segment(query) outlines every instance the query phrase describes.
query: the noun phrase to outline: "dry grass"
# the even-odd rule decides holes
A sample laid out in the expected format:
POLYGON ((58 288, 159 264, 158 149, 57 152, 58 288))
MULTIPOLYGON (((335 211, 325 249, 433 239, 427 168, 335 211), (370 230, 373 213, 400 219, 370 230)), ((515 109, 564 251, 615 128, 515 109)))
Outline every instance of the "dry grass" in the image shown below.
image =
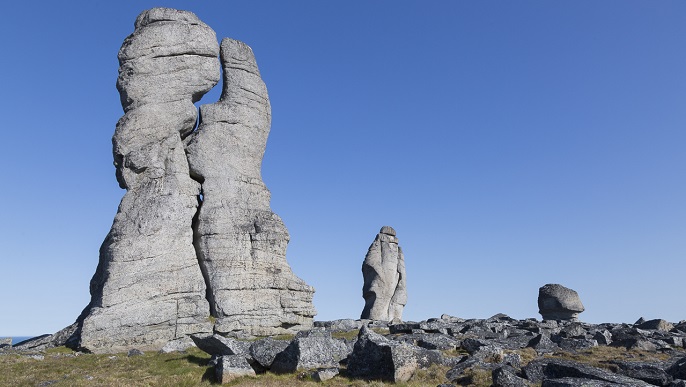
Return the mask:
MULTIPOLYGON (((194 347, 185 353, 162 354, 150 352, 140 356, 128 357, 124 354, 113 355, 77 354, 66 348, 62 347, 46 351, 43 360, 36 360, 23 355, 15 354, 0 355, 0 386, 127 386, 206 386, 215 385, 213 368, 207 366, 210 356, 194 347)), ((280 375, 268 373, 260 375, 256 378, 242 378, 225 385, 247 387, 302 387, 313 386, 340 387, 387 386, 410 387, 433 386, 446 382, 445 375, 449 367, 435 365, 427 369, 418 371, 409 382, 396 384, 378 381, 353 380, 341 375, 322 383, 313 381, 307 373, 280 375)), ((670 355, 608 347, 596 347, 576 353, 557 353, 549 356, 577 361, 599 367, 610 368, 606 361, 613 360, 633 360, 652 361, 667 360, 670 355)), ((458 383, 463 385, 480 386, 491 386, 491 372, 479 369, 467 369, 458 383)), ((514 352, 521 354, 523 365, 536 358, 535 351, 528 348, 514 352)), ((456 356, 462 352, 452 351, 456 356)))
POLYGON ((128 357, 124 354, 109 355, 82 354, 77 356, 72 351, 62 347, 45 352, 43 361, 16 354, 8 354, 0 356, 0 386, 34 386, 38 385, 77 386, 193 386, 211 385, 212 372, 206 365, 210 357, 205 353, 196 349, 189 350, 187 354, 167 354, 147 353, 141 356, 128 357))
MULTIPOLYGON (((128 357, 124 354, 110 355, 82 354, 77 355, 67 348, 62 347, 45 351, 43 360, 32 359, 24 355, 14 354, 0 355, 0 386, 122 386, 205 386, 216 385, 213 368, 206 365, 210 359, 209 355, 195 348, 190 349, 185 353, 160 354, 151 351, 141 356, 128 357)), ((448 367, 433 366, 426 370, 419 370, 409 382, 396 384, 378 381, 353 380, 340 375, 331 380, 322 383, 312 380, 308 373, 279 375, 267 373, 254 378, 241 378, 225 385, 229 386, 292 387, 315 386, 344 387, 382 386, 415 387, 440 384, 444 382, 448 367)))
POLYGON ((575 353, 569 352, 558 352, 551 355, 546 355, 546 357, 551 357, 570 360, 601 368, 612 369, 612 367, 608 365, 608 361, 615 360, 637 361, 656 362, 668 360, 671 356, 665 353, 633 350, 628 350, 622 347, 599 346, 575 353))

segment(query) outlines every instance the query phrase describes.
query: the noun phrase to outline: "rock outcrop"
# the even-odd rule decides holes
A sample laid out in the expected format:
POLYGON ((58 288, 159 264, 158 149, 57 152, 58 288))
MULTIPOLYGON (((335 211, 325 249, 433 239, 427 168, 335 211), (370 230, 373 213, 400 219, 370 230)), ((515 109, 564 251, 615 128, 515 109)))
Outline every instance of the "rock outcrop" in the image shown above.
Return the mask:
POLYGON ((125 114, 118 122, 113 139, 114 164, 119 185, 126 190, 110 231, 101 247, 98 267, 91 281, 91 301, 77 320, 78 327, 69 342, 70 346, 94 352, 119 352, 135 347, 143 350, 160 349, 166 342, 195 334, 212 333, 243 335, 267 335, 294 332, 311 326, 315 311, 312 303, 313 289, 293 274, 285 258, 288 233, 280 218, 269 210, 270 194, 261 179, 260 170, 270 126, 270 106, 265 86, 260 77, 251 49, 243 43, 228 39, 223 41, 221 51, 225 85, 219 103, 202 106, 202 124, 196 129, 198 114, 194 103, 219 82, 219 47, 214 31, 190 12, 156 7, 140 14, 135 23, 135 30, 124 42, 119 52, 120 69, 117 84, 125 114))
POLYGON ((542 316, 544 320, 567 320, 576 321, 579 313, 585 310, 577 292, 558 284, 547 284, 539 289, 538 302, 539 312, 542 316))
POLYGON ((362 266, 362 270, 364 282, 363 289, 363 297, 365 301, 365 306, 361 314, 361 319, 388 321, 401 320, 403 309, 407 301, 405 264, 402 250, 399 246, 395 230, 388 226, 383 226, 374 241, 369 248, 362 266))
POLYGON ((266 86, 262 80, 251 48, 241 42, 226 38, 221 42, 221 60, 224 77, 223 92, 218 103, 200 106, 201 122, 199 128, 188 138, 186 147, 191 173, 202 185, 202 202, 194 226, 196 251, 209 287, 208 293, 212 314, 216 318, 215 331, 222 334, 269 335, 291 333, 311 327, 312 319, 316 312, 312 304, 314 289, 293 274, 286 260, 286 250, 289 239, 289 234, 281 219, 270 210, 270 193, 261 179, 261 164, 270 128, 271 112, 266 86))
POLYGON ((136 19, 134 33, 126 38, 119 52, 120 69, 117 84, 125 114, 118 122, 113 139, 113 150, 118 183, 127 190, 122 200, 110 231, 101 247, 99 264, 90 286, 92 300, 82 315, 78 347, 95 352, 124 350, 133 346, 143 349, 158 349, 168 341, 188 334, 211 331, 205 282, 200 269, 193 244, 192 220, 197 210, 200 185, 190 177, 182 139, 194 130, 197 114, 194 104, 219 81, 217 64, 218 46, 214 31, 189 12, 157 8, 144 12, 136 19))

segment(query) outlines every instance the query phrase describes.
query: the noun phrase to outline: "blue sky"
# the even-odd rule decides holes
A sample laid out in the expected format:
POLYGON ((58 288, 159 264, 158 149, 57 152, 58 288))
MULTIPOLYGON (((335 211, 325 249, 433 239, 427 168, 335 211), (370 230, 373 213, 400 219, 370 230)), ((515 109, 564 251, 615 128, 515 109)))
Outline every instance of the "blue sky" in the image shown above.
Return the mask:
MULTIPOLYGON (((88 284, 97 264, 99 246, 107 233, 123 193, 116 184, 111 153, 111 135, 122 112, 116 87, 117 52, 139 12, 157 5, 192 10, 221 36, 242 40, 253 48, 271 97, 273 120, 262 175, 272 194, 272 206, 292 233, 287 257, 296 274, 316 288, 317 319, 357 318, 363 307, 361 263, 380 226, 393 225, 405 252, 409 299, 404 318, 417 321, 446 313, 467 318, 485 318, 500 312, 519 318, 537 317, 537 288, 547 283, 560 283, 578 291, 587 310, 579 318, 589 322, 632 322, 641 317, 686 320, 683 284, 686 273, 686 70, 686 3, 675 1, 356 1, 201 1, 146 1, 124 2, 11 2, 4 6, 3 51, 0 69, 4 148, 0 155, 0 274, 0 335, 31 335, 53 332, 73 322, 89 299, 88 284)), ((213 103, 220 94, 216 87, 200 103, 213 103)))

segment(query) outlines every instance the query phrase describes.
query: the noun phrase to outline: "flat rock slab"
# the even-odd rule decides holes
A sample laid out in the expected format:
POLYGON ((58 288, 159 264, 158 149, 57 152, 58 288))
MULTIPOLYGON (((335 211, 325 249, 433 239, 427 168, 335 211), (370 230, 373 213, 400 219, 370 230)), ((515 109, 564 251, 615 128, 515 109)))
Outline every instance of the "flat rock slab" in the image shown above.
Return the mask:
POLYGON ((214 356, 231 355, 248 355, 249 353, 250 343, 236 340, 231 338, 224 337, 218 334, 192 335, 191 338, 197 347, 207 353, 214 356))

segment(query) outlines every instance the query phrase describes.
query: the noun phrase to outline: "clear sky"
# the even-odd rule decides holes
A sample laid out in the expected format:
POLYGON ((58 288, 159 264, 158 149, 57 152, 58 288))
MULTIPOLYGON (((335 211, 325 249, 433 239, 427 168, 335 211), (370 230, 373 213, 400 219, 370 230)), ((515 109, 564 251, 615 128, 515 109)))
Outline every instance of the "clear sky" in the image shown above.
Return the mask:
MULTIPOLYGON (((640 317, 686 320, 686 151, 686 2, 680 1, 284 1, 45 1, 8 2, 3 7, 0 103, 3 120, 3 145, 0 160, 0 335, 32 335, 53 332, 73 322, 89 300, 88 285, 97 265, 99 247, 109 229, 123 192, 116 183, 111 153, 111 135, 122 112, 116 87, 118 49, 141 11, 158 5, 193 11, 221 36, 242 40, 253 48, 271 97, 273 120, 262 175, 272 194, 272 209, 282 217, 292 236, 287 257, 295 273, 317 289, 314 300, 319 320, 358 318, 363 307, 361 263, 371 242, 383 224, 395 227, 406 258, 409 300, 403 317, 417 321, 446 313, 466 318, 485 318, 500 312, 519 318, 537 317, 537 288, 547 283, 559 283, 578 291, 587 310, 579 318, 589 322, 633 322, 640 317)), ((217 87, 200 102, 213 103, 220 93, 217 87)))

